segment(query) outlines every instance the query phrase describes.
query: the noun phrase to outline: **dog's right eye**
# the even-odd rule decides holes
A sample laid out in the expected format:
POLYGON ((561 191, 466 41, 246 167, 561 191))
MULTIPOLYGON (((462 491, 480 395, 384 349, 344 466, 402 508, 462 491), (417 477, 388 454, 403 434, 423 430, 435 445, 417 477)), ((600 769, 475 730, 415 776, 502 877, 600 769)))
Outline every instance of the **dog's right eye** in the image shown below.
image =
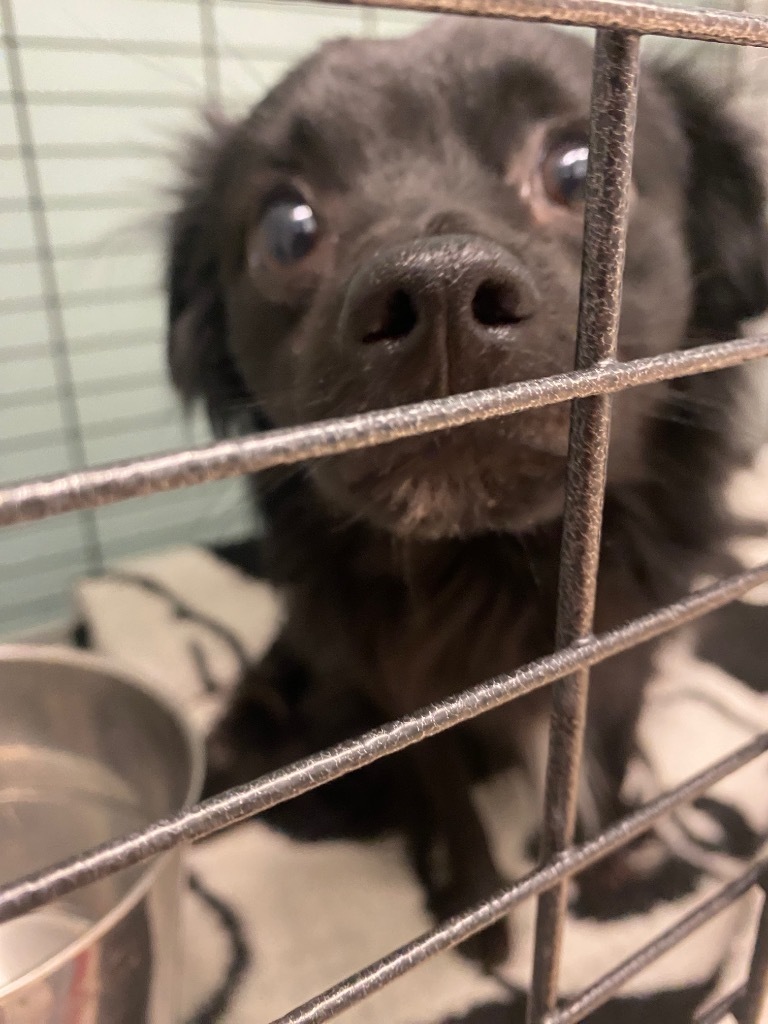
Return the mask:
POLYGON ((287 269, 302 263, 315 249, 319 236, 319 225, 312 207, 299 195, 275 199, 264 211, 248 255, 250 267, 266 262, 287 269))
POLYGON ((571 136, 555 140, 545 154, 540 168, 545 191, 549 199, 558 206, 579 207, 585 200, 587 170, 589 151, 586 137, 571 136))

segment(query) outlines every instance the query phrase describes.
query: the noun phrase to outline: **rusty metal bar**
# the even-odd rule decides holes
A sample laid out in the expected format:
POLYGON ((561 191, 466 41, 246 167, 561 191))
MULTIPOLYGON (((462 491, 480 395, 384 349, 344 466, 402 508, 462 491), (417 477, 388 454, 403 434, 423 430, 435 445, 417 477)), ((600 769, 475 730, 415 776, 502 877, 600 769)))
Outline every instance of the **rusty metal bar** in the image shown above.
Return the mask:
POLYGON ((544 1017, 543 1024, 573 1024, 604 1004, 626 983, 712 918, 723 911, 759 881, 766 868, 768 861, 762 859, 735 880, 724 886, 677 922, 601 978, 563 1008, 544 1017))
POLYGON ((768 898, 765 894, 766 879, 762 878, 764 897, 745 994, 743 1006, 739 1015, 739 1024, 761 1024, 768 1006, 768 898))
MULTIPOLYGON (((652 35, 760 47, 768 47, 768 18, 747 13, 699 8, 683 8, 672 5, 628 0, 340 0, 353 5, 439 13, 470 15, 550 23, 605 30, 627 31, 643 35, 652 35)), ((338 0, 325 0, 332 3, 338 0)))
POLYGON ((0 924, 127 867, 143 862, 184 842, 200 839, 367 765, 564 676, 585 665, 590 666, 690 622, 737 599, 768 580, 768 563, 713 584, 610 632, 587 639, 530 664, 512 674, 500 676, 346 742, 334 746, 133 833, 108 842, 0 888, 0 924))
POLYGON ((609 828, 599 837, 570 850, 556 861, 532 873, 485 901, 446 922, 358 972, 276 1020, 271 1024, 320 1024, 357 1004, 432 956, 451 948, 506 914, 522 901, 544 891, 559 880, 577 873, 633 840, 652 827, 657 820, 680 804, 694 799, 721 778, 731 774, 768 748, 768 734, 765 734, 689 780, 646 805, 609 828))
MULTIPOLYGON (((576 370, 614 361, 617 349, 637 103, 640 38, 614 32, 599 32, 595 47, 581 290, 577 337, 576 370)), ((595 603, 610 430, 611 398, 605 393, 575 402, 572 411, 558 597, 556 643, 559 648, 583 641, 592 633, 595 603)), ((560 680, 553 689, 541 856, 545 863, 571 844, 575 826, 589 682, 589 667, 581 667, 573 676, 560 680)), ((563 881, 541 897, 538 905, 532 982, 527 1009, 528 1024, 535 1024, 556 1005, 558 972, 566 910, 567 886, 563 881)))
POLYGON ((728 1013, 733 1012, 742 998, 746 989, 746 985, 742 984, 707 1009, 702 1012, 697 1012, 693 1019, 692 1024, 718 1024, 728 1013))
POLYGON ((259 471, 277 465, 287 465, 494 418, 596 394, 611 394, 645 384, 703 373, 768 356, 768 335, 714 344, 632 361, 615 363, 481 391, 287 429, 277 430, 170 454, 159 455, 0 488, 0 528, 74 511, 98 507, 137 497, 259 471))

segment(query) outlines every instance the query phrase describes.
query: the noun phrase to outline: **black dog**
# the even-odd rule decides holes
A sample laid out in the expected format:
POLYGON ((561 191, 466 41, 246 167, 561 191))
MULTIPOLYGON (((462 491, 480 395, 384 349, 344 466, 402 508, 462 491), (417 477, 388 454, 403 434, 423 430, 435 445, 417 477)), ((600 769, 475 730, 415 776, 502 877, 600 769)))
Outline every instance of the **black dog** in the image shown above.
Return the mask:
MULTIPOLYGON (((186 399, 203 398, 217 428, 283 426, 540 377, 572 368, 579 285, 591 64, 590 47, 570 35, 536 26, 447 19, 400 41, 339 41, 326 46, 291 73, 242 123, 217 127, 196 150, 170 236, 170 361, 175 384, 186 399)), ((289 621, 265 663, 251 673, 211 742, 211 789, 246 781, 270 766, 258 716, 294 680, 308 699, 302 713, 319 743, 345 732, 347 701, 367 701, 384 721, 551 652, 569 410, 563 405, 320 461, 300 471, 271 470, 256 485, 267 523, 268 574, 286 593, 289 621)), ((742 322, 768 309, 765 195, 750 141, 718 103, 677 70, 650 67, 641 84, 619 353, 626 360, 740 335, 742 322)), ((728 533, 720 494, 728 472, 743 456, 736 427, 743 372, 731 370, 629 391, 615 400, 596 625, 600 632, 683 594, 728 533)), ((546 749, 547 695, 536 693, 418 747, 398 791, 432 907, 440 916, 462 908, 501 884, 469 793, 472 775, 521 759, 541 782, 546 749), (442 875, 432 853, 447 852, 442 875)), ((589 713, 587 758, 580 808, 582 830, 594 831, 620 812, 619 793, 653 652, 648 645, 594 669, 589 713)), ((482 935, 474 950, 487 963, 504 955, 507 931, 500 925, 482 935)))

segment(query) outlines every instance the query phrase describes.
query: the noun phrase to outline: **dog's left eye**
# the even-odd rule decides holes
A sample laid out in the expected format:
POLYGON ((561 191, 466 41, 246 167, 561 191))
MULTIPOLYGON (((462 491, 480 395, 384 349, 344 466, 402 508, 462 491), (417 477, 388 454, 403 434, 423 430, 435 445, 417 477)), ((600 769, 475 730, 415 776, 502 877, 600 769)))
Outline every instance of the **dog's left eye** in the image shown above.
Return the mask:
POLYGON ((570 138, 556 142, 545 155, 542 163, 541 170, 544 187, 549 198, 558 205, 575 206, 585 201, 587 168, 589 152, 586 140, 570 138))
POLYGON ((301 262, 312 252, 318 242, 319 228, 316 216, 311 206, 300 196, 276 199, 266 208, 259 225, 257 243, 257 251, 251 253, 251 260, 265 258, 283 267, 288 268, 301 262))

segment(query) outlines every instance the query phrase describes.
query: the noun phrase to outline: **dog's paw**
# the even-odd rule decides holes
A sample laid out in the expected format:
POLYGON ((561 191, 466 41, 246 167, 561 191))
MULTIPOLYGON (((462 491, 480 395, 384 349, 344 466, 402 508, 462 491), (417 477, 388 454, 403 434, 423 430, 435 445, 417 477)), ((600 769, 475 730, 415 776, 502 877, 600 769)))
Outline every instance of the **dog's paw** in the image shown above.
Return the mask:
POLYGON ((496 922, 483 931, 473 936, 458 947, 459 951, 472 961, 480 965, 486 973, 490 973, 504 963, 509 957, 511 950, 511 944, 507 919, 503 919, 496 922))
POLYGON ((619 850, 577 875, 574 880, 574 889, 571 911, 575 916, 602 920, 631 915, 645 914, 658 904, 672 901, 694 892, 702 874, 702 869, 675 855, 661 838, 651 833, 634 841, 630 847, 619 850))
MULTIPOLYGON (((480 966, 484 971, 489 973, 507 960, 512 948, 509 918, 503 918, 461 943, 457 948, 460 953, 480 966)), ((451 887, 432 895, 429 902, 431 912, 440 922, 453 916, 464 912, 474 904, 488 897, 505 883, 499 879, 497 884, 481 891, 472 891, 467 887, 451 887)))
POLYGON ((290 710, 278 692, 265 686, 251 689, 247 694, 238 698, 214 727, 206 741, 206 757, 207 769, 203 796, 212 796, 232 787, 251 781, 260 775, 283 766, 305 752, 298 744, 298 730, 290 710))

